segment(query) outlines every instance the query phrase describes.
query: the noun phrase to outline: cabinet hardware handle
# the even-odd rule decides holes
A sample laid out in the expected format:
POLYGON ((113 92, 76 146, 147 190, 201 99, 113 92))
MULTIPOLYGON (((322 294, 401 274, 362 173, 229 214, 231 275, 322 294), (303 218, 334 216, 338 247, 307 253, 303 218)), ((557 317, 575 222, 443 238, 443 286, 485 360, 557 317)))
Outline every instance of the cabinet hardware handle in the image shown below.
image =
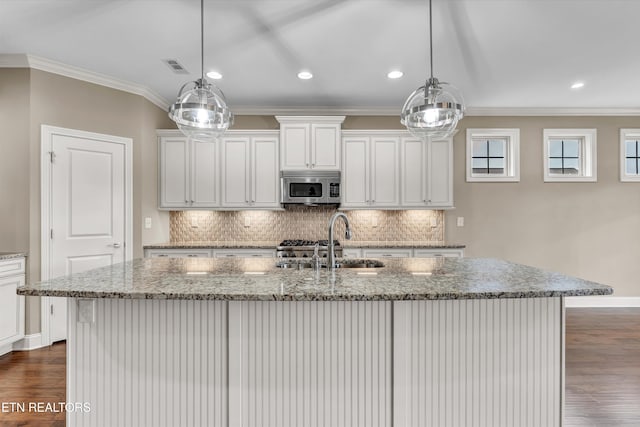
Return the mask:
POLYGON ((197 257, 197 254, 187 254, 188 257, 197 257))
POLYGON ((160 257, 168 257, 168 255, 166 254, 158 254, 155 256, 160 257))
POLYGON ((194 200, 191 200, 192 205, 194 202, 194 200))
POLYGON ((107 246, 111 246, 115 248, 120 248, 121 246, 122 245, 118 242, 116 242, 110 245, 107 246))
POLYGON ((225 257, 234 257, 237 255, 233 254, 226 254, 225 257))
POLYGON ((189 201, 190 200, 185 200, 185 204, 186 202, 188 205, 189 201))

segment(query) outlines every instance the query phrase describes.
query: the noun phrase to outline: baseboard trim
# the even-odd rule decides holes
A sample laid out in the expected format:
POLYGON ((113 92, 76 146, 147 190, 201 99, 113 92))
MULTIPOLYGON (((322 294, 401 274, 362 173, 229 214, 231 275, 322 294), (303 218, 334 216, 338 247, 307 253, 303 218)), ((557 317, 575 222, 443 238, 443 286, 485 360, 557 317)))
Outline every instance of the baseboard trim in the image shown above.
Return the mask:
POLYGON ((569 308, 586 307, 598 308, 617 307, 640 307, 640 297, 620 297, 598 296, 587 296, 583 297, 565 297, 565 307, 569 308))
POLYGON ((18 341, 13 344, 13 351, 27 351, 45 347, 42 342, 42 337, 41 333, 31 334, 27 335, 22 339, 18 341))

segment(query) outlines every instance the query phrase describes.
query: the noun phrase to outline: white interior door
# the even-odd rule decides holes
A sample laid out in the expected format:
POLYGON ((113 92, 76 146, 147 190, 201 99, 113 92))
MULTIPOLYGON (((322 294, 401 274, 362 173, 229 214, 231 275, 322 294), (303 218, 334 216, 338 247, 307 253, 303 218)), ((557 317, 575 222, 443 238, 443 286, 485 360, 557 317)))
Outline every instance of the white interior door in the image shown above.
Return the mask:
MULTIPOLYGON (((68 135, 63 132, 51 134, 50 146, 53 153, 50 168, 50 183, 49 278, 64 276, 125 261, 127 237, 127 177, 126 144, 114 142, 112 137, 71 131, 68 135)), ((66 298, 50 298, 49 342, 66 339, 66 298)))

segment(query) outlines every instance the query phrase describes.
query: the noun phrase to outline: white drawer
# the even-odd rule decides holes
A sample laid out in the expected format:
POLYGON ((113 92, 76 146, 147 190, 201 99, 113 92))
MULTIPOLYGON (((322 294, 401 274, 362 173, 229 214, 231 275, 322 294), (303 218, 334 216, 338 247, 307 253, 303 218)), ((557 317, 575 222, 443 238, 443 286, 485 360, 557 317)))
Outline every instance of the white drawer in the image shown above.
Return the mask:
POLYGON ((414 251, 410 248, 391 248, 387 249, 383 248, 375 249, 371 249, 363 248, 363 257, 368 258, 379 258, 390 257, 405 258, 412 257, 414 251))
POLYGON ((275 258, 275 250, 269 249, 213 249, 213 257, 218 258, 228 258, 232 257, 245 258, 275 258))
POLYGON ((4 277, 16 275, 24 274, 25 270, 25 258, 13 258, 0 261, 0 277, 4 277))
POLYGON ((414 249, 414 257, 421 258, 447 257, 454 257, 459 258, 464 256, 463 249, 414 249))
POLYGON ((211 257, 211 250, 207 249, 146 249, 145 252, 145 257, 150 258, 166 257, 167 258, 192 258, 190 257, 206 258, 211 257))

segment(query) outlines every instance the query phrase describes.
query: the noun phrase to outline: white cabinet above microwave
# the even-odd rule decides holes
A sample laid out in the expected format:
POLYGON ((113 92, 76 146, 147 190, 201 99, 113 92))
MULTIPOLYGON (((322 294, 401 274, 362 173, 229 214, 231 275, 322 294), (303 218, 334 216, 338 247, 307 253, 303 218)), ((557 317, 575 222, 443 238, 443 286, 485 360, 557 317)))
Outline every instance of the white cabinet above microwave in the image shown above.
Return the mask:
POLYGON ((275 116, 280 124, 280 161, 281 171, 310 169, 339 171, 341 167, 341 125, 346 116, 275 116))

